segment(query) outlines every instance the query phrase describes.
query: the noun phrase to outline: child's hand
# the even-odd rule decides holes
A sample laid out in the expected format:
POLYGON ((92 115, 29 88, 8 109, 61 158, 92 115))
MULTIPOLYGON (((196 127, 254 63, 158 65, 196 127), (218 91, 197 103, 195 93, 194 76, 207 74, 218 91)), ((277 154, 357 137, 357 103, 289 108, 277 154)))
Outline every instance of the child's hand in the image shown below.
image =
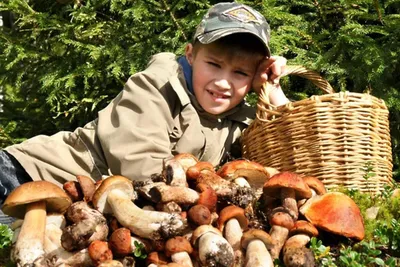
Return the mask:
POLYGON ((271 57, 262 61, 259 65, 256 73, 253 79, 252 87, 258 95, 261 91, 262 85, 268 80, 275 84, 279 84, 279 80, 282 73, 283 74, 286 68, 286 62, 287 62, 286 58, 279 56, 271 56, 271 57))
POLYGON ((279 56, 271 56, 271 57, 261 62, 253 79, 252 85, 254 90, 257 94, 260 94, 263 84, 268 81, 272 82, 275 86, 269 93, 269 97, 271 104, 278 106, 285 104, 289 102, 282 90, 279 84, 279 80, 281 76, 285 71, 286 67, 286 62, 287 62, 286 58, 279 56))

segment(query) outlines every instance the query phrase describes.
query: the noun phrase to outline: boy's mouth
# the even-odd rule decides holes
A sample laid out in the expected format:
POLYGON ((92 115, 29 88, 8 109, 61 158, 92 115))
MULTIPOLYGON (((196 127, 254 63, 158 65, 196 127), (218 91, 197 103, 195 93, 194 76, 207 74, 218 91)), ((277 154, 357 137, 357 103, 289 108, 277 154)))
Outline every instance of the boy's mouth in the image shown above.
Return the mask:
POLYGON ((221 94, 208 90, 207 91, 212 97, 217 98, 223 99, 227 99, 231 96, 227 95, 221 94))

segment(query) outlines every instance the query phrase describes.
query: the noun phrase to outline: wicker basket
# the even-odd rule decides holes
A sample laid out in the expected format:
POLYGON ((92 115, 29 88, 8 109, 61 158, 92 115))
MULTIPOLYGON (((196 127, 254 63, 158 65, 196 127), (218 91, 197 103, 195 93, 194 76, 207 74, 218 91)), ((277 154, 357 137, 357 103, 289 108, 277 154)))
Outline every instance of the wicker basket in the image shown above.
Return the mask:
POLYGON ((270 104, 268 94, 273 85, 267 84, 259 98, 256 120, 244 131, 242 142, 243 157, 282 171, 293 171, 300 174, 316 176, 323 182, 328 189, 341 186, 367 192, 375 193, 382 191, 384 184, 392 184, 392 165, 391 142, 389 130, 388 111, 384 101, 368 94, 346 92, 334 93, 330 84, 316 73, 299 66, 288 66, 287 74, 297 75, 306 78, 328 94, 312 97, 277 107, 270 104))

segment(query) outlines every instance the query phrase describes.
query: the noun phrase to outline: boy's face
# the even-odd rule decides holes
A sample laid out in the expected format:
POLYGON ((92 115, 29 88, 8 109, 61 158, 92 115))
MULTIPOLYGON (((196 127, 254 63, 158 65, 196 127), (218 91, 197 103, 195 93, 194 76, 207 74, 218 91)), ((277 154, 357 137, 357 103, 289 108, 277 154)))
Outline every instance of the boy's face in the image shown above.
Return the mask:
POLYGON ((206 45, 201 44, 194 52, 193 44, 188 44, 185 52, 187 60, 191 64, 193 73, 192 78, 193 87, 195 95, 199 103, 206 112, 217 115, 229 110, 241 103, 251 88, 253 78, 260 60, 253 56, 236 56, 226 52, 223 48, 215 44, 211 43, 206 45))

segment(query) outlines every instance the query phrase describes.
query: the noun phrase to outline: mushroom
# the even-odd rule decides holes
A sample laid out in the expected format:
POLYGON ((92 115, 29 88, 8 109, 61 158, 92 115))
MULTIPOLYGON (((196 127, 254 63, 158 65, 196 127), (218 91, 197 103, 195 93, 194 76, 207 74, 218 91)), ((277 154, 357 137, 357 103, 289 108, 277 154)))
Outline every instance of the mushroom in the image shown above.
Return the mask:
POLYGON ((310 199, 300 208, 300 212, 316 227, 335 234, 358 240, 364 239, 365 233, 363 219, 359 208, 353 200, 348 196, 339 192, 330 192, 323 195, 317 195, 310 199))
POLYGON ((248 220, 245 215, 245 210, 236 206, 232 205, 224 208, 221 211, 217 222, 218 228, 223 234, 225 238, 232 247, 234 251, 235 257, 235 266, 241 266, 243 262, 243 254, 241 248, 241 240, 243 231, 247 230, 248 224, 248 220))
POLYGON ((123 227, 119 228, 112 233, 109 239, 109 246, 114 254, 119 257, 123 257, 128 255, 143 247, 147 253, 151 251, 152 247, 150 243, 146 240, 137 237, 131 236, 131 233, 129 229, 123 227))
POLYGON ((13 249, 11 257, 14 262, 22 266, 32 264, 36 261, 42 261, 44 257, 44 238, 47 212, 63 213, 71 204, 71 200, 61 188, 47 181, 34 181, 25 183, 21 185, 11 192, 5 201, 2 209, 5 214, 17 218, 24 219, 19 235, 19 237, 13 249))
POLYGON ((307 221, 303 220, 299 220, 295 222, 295 223, 289 234, 290 235, 289 239, 285 243, 283 249, 283 260, 286 267, 314 266, 315 266, 314 254, 311 250, 306 247, 312 237, 318 236, 318 230, 312 224, 307 221))
MULTIPOLYGON (((304 176, 303 179, 307 185, 308 185, 311 190, 312 194, 312 196, 318 195, 322 195, 326 193, 327 192, 325 187, 323 183, 317 178, 313 176, 304 176)), ((303 199, 300 199, 297 204, 298 207, 301 207, 307 200, 307 198, 303 199)))
POLYGON ((187 169, 186 174, 188 180, 197 180, 197 179, 202 171, 205 170, 212 171, 210 172, 215 172, 214 166, 209 162, 205 161, 199 161, 201 162, 197 162, 194 166, 192 166, 187 169))
POLYGON ((273 246, 274 242, 272 238, 269 234, 262 230, 258 229, 250 229, 244 232, 241 241, 241 245, 246 251, 245 263, 244 267, 251 267, 255 266, 260 267, 274 267, 273 261, 270 254, 268 250, 273 246))
POLYGON ((201 225, 207 225, 211 224, 211 220, 212 220, 210 211, 206 206, 199 204, 192 206, 188 211, 188 220, 195 226, 193 227, 197 227, 201 225))
POLYGON ((271 173, 270 173, 260 164, 253 161, 245 160, 236 160, 225 163, 216 173, 223 178, 232 181, 239 179, 238 183, 243 183, 243 181, 239 181, 244 178, 251 187, 257 189, 256 195, 260 196, 262 192, 262 188, 265 182, 271 177, 271 173))
POLYGON ((97 266, 103 262, 112 260, 113 259, 113 255, 111 250, 109 249, 108 244, 106 241, 95 240, 89 245, 88 250, 89 255, 95 265, 96 266, 97 266))
POLYGON ((327 193, 326 189, 323 183, 323 182, 316 177, 312 176, 306 176, 302 178, 311 190, 312 192, 312 196, 317 195, 322 195, 326 193, 327 193))
POLYGON ((178 235, 188 227, 185 219, 182 219, 180 215, 156 211, 150 211, 141 209, 134 204, 131 199, 133 195, 133 186, 130 180, 122 176, 113 176, 104 180, 93 196, 93 203, 96 209, 103 213, 103 214, 112 213, 117 219, 121 225, 129 229, 135 234, 141 237, 152 239, 160 239, 178 235))
POLYGON ((93 194, 96 189, 96 185, 92 179, 86 176, 80 175, 76 175, 77 181, 69 181, 63 184, 63 188, 66 192, 71 198, 72 201, 75 202, 83 200, 87 202, 90 202, 92 198, 93 194))
POLYGON ((191 205, 197 202, 199 198, 199 193, 191 188, 180 186, 170 186, 163 183, 157 183, 149 190, 148 194, 153 202, 157 203, 161 202, 162 203, 174 202, 181 205, 183 204, 187 204, 191 205))
POLYGON ((200 194, 197 203, 198 204, 206 206, 210 211, 210 212, 214 212, 216 208, 218 197, 214 189, 209 186, 209 185, 202 183, 198 183, 196 187, 196 190, 201 193, 200 194))
POLYGON ((198 256, 200 261, 202 265, 206 266, 210 266, 231 267, 234 262, 234 253, 232 247, 225 238, 222 237, 222 233, 216 228, 209 225, 201 225, 194 230, 191 240, 192 246, 198 250, 198 256))
POLYGON ((184 169, 185 173, 190 167, 195 165, 200 161, 194 155, 187 153, 181 153, 174 156, 174 159, 178 161, 184 169))
POLYGON ((181 236, 177 236, 175 237, 170 239, 166 242, 165 247, 165 253, 167 257, 171 257, 172 261, 181 265, 185 267, 193 267, 193 264, 190 255, 193 251, 193 249, 189 241, 185 238, 181 236))
POLYGON ((87 248, 77 251, 71 252, 67 251, 62 247, 61 242, 62 231, 65 227, 66 223, 65 216, 58 214, 48 215, 46 221, 46 229, 45 234, 44 249, 50 262, 55 266, 63 266, 63 265, 72 267, 91 266, 93 265, 92 259, 90 258, 89 253, 87 248))
POLYGON ((282 206, 287 209, 294 220, 297 220, 298 216, 297 199, 309 198, 312 196, 312 192, 308 186, 300 176, 292 172, 281 172, 273 176, 264 184, 263 191, 264 195, 272 197, 278 196, 282 202, 282 206))
POLYGON ((83 201, 73 203, 67 210, 66 216, 69 221, 73 222, 73 224, 63 229, 63 233, 61 237, 61 242, 63 247, 68 251, 79 250, 87 247, 92 242, 96 240, 106 240, 109 231, 106 218, 98 211, 89 207, 87 203, 83 201))
POLYGON ((278 207, 273 209, 269 215, 269 223, 271 227, 269 234, 273 238, 274 242, 273 246, 270 249, 271 258, 275 259, 279 258, 280 252, 289 234, 290 229, 294 226, 294 221, 292 217, 289 213, 286 208, 282 207, 278 207))
POLYGON ((96 189, 96 187, 95 183, 90 177, 82 175, 78 175, 76 176, 81 189, 83 193, 84 198, 83 200, 87 202, 90 202, 96 189))
POLYGON ((186 170, 191 166, 195 165, 199 161, 192 154, 182 153, 177 155, 174 157, 165 161, 164 162, 162 174, 166 181, 166 183, 172 186, 180 186, 187 187, 186 170))

